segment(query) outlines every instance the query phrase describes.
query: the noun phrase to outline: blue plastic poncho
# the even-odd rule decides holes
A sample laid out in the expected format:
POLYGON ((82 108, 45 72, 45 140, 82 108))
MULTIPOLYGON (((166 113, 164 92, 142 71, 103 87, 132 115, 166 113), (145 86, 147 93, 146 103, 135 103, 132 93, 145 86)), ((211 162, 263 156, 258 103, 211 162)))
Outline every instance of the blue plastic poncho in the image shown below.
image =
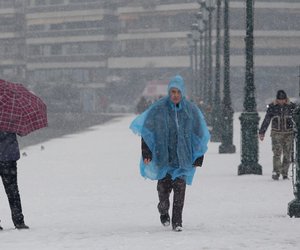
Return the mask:
POLYGON ((184 178, 187 184, 191 185, 196 168, 192 166, 193 162, 207 151, 207 146, 210 136, 204 117, 200 110, 192 103, 185 99, 185 89, 184 82, 181 76, 175 76, 170 82, 168 86, 168 94, 171 88, 176 88, 180 90, 182 98, 179 105, 175 105, 171 100, 169 95, 162 98, 153 104, 144 112, 140 115, 131 123, 130 128, 133 132, 142 136, 152 153, 152 161, 146 165, 141 157, 140 166, 140 172, 143 177, 153 180, 158 180, 163 178, 169 173, 174 180, 176 177, 184 178))

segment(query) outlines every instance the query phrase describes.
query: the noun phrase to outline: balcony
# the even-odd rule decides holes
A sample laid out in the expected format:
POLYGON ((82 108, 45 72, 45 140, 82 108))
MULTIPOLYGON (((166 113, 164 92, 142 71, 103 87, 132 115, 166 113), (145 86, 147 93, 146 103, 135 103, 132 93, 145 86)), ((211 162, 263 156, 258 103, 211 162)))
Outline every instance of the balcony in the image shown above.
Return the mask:
POLYGON ((36 56, 28 55, 27 62, 30 63, 51 63, 55 62, 56 63, 75 62, 104 62, 107 58, 107 56, 102 53, 103 54, 91 55, 86 54, 78 55, 56 55, 40 56, 36 56))
POLYGON ((107 33, 105 29, 106 28, 93 28, 95 29, 91 29, 85 30, 87 29, 81 29, 54 31, 37 31, 39 32, 32 31, 28 31, 26 35, 28 39, 29 38, 34 38, 53 37, 62 37, 77 36, 75 37, 81 36, 85 36, 102 35, 106 35, 107 33))

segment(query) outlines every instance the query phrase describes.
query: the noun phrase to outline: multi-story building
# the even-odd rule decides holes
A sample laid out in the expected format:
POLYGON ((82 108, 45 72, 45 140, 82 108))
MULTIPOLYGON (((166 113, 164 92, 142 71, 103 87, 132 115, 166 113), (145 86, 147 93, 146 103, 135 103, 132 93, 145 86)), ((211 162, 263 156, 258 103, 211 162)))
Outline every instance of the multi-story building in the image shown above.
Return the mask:
MULTIPOLYGON (((47 100, 50 108, 70 109, 92 111, 97 110, 99 101, 109 98, 112 103, 129 104, 138 98, 147 82, 160 79, 164 80, 177 73, 183 74, 189 88, 190 78, 190 69, 189 51, 186 38, 192 23, 196 21, 195 14, 200 8, 196 0, 57 0, 0 0, 0 60, 0 74, 2 78, 20 80, 24 79, 47 100)), ((279 88, 286 89, 289 95, 294 96, 298 93, 297 78, 300 61, 300 4, 298 0, 256 0, 254 5, 255 71, 255 82, 258 102, 260 110, 265 104, 265 100, 273 97, 279 88)), ((245 0, 230 0, 230 9, 231 84, 233 104, 236 110, 242 110, 243 91, 245 83, 245 0)), ((215 46, 215 24, 213 20, 213 47, 215 46)), ((213 48, 213 60, 215 56, 213 48)))
POLYGON ((97 111, 101 90, 105 85, 106 79, 108 75, 107 68, 107 59, 111 54, 112 43, 116 34, 116 17, 112 1, 87 0, 83 1, 75 0, 29 0, 27 8, 26 15, 27 77, 28 81, 38 86, 43 95, 49 97, 49 102, 55 103, 63 109, 77 109, 81 106, 85 111, 97 111), (64 103, 68 99, 67 105, 60 105, 60 103, 64 103))
POLYGON ((25 36, 24 38, 25 30, 25 25, 24 12, 25 2, 21 0, 0 0, 0 78, 12 81, 23 82, 25 79, 25 36))
MULTIPOLYGON (((130 73, 143 76, 144 81, 151 79, 163 78, 178 72, 184 75, 187 79, 190 74, 188 70, 189 64, 186 36, 192 23, 196 21, 194 15, 199 9, 199 4, 195 1, 173 0, 144 2, 131 0, 126 5, 118 8, 120 29, 117 39, 117 49, 113 57, 109 58, 108 67, 113 71, 124 75, 130 73)), ((278 88, 285 88, 290 95, 294 96, 297 79, 297 67, 300 63, 300 25, 300 4, 298 0, 256 0, 254 7, 255 65, 255 82, 257 90, 258 107, 262 109, 267 101, 274 96, 278 88)), ((245 23, 246 9, 244 0, 230 1, 231 67, 231 84, 233 101, 236 110, 242 110, 243 92, 245 80, 245 23)), ((213 45, 215 44, 215 30, 213 26, 213 45)), ((141 84, 141 78, 137 79, 141 84)))
POLYGON ((138 1, 130 0, 126 5, 118 7, 119 27, 119 31, 116 40, 116 44, 113 56, 108 59, 108 68, 117 75, 127 76, 135 91, 140 93, 147 81, 168 78, 176 73, 180 73, 185 76, 188 76, 189 58, 186 37, 193 20, 198 4, 194 1, 189 0, 173 1, 168 0, 164 1, 138 1))
MULTIPOLYGON (((275 98, 276 91, 279 89, 285 89, 291 97, 298 97, 299 88, 297 76, 300 63, 300 2, 297 0, 256 0, 254 7, 254 70, 256 91, 259 109, 265 109, 265 105, 275 98)), ((239 0, 237 1, 230 1, 231 37, 231 74, 232 90, 236 109, 242 109, 243 91, 245 83, 245 44, 244 40, 245 34, 245 1, 239 0)))

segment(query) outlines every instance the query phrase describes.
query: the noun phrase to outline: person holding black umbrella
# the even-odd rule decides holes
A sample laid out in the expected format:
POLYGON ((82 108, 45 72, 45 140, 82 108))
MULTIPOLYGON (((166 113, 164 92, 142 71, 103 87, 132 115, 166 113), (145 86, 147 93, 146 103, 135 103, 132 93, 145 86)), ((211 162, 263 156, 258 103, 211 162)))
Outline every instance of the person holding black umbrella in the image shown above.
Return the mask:
MULTIPOLYGON (((19 191, 17 180, 17 161, 20 157, 20 153, 16 133, 4 132, 0 131, 0 174, 9 203, 11 211, 12 219, 14 226, 18 229, 30 229, 24 222, 24 217, 22 211, 21 201, 19 191)), ((0 225, 0 231, 2 228, 0 225)))

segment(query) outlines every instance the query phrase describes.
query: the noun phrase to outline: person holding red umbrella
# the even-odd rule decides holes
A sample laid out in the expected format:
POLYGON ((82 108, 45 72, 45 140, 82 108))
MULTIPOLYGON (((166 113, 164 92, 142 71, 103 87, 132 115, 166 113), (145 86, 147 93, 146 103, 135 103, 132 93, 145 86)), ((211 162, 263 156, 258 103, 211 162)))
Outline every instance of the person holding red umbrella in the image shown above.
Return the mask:
MULTIPOLYGON (((47 116, 47 109, 45 103, 37 96, 19 83, 13 83, 0 79, 0 174, 8 199, 11 211, 12 219, 14 224, 17 229, 30 229, 24 222, 24 217, 22 211, 21 201, 19 191, 17 180, 17 162, 20 157, 20 153, 16 134, 17 135, 24 136, 34 131, 47 126, 48 125, 47 116)), ((0 230, 2 230, 1 225, 0 230)))
MULTIPOLYGON (((20 157, 20 153, 16 134, 8 132, 0 132, 0 176, 1 176, 5 191, 7 195, 11 211, 12 219, 14 224, 17 229, 30 229, 24 222, 24 217, 22 211, 21 201, 19 191, 17 180, 17 161, 20 157)), ((2 228, 0 225, 0 231, 2 228)))

